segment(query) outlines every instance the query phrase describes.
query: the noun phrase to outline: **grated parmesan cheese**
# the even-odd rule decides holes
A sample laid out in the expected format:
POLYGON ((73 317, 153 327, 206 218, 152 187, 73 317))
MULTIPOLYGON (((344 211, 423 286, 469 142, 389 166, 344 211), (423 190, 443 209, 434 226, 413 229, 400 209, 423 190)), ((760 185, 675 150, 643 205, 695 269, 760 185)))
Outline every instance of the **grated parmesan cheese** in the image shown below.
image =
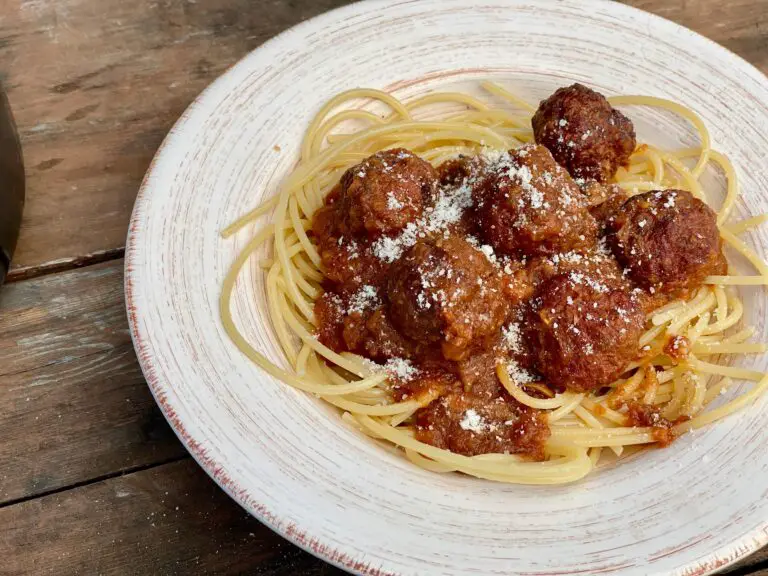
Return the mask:
POLYGON ((433 209, 428 211, 426 216, 407 225, 400 234, 394 237, 381 237, 372 244, 373 255, 384 262, 390 263, 400 258, 403 252, 415 244, 419 238, 424 238, 427 234, 444 231, 448 225, 459 221, 466 209, 472 206, 472 188, 466 179, 461 185, 453 189, 444 189, 440 193, 433 209))
POLYGON ((522 340, 520 331, 520 327, 518 323, 512 323, 502 327, 502 333, 505 345, 510 351, 518 353, 522 351, 522 340))
POLYGON ((485 431, 487 426, 482 416, 473 409, 468 409, 464 414, 462 419, 459 424, 462 429, 477 433, 485 431))
POLYGON ((493 250, 492 246, 488 245, 481 245, 478 250, 483 253, 490 263, 497 264, 497 259, 493 250))
POLYGON ((419 374, 419 371, 409 360, 401 358, 393 358, 388 360, 384 367, 385 371, 390 375, 404 381, 409 381, 419 374))
POLYGON ((508 374, 513 381, 518 384, 523 384, 535 382, 536 378, 529 372, 523 368, 514 360, 509 360, 506 367, 508 374))
POLYGON ((404 207, 404 203, 398 200, 394 193, 390 191, 387 198, 387 205, 388 209, 393 210, 400 210, 404 207))
POLYGON ((480 153, 480 157, 488 164, 495 164, 499 162, 503 155, 507 154, 507 151, 502 149, 483 148, 480 153))
POLYGON ((349 306, 347 310, 348 314, 361 313, 376 306, 380 303, 377 290, 374 286, 368 285, 364 285, 354 294, 350 300, 349 306))
POLYGON ((377 363, 368 359, 363 359, 363 364, 373 373, 385 372, 391 377, 407 382, 419 375, 419 370, 412 364, 410 360, 402 358, 391 358, 383 365, 377 363))

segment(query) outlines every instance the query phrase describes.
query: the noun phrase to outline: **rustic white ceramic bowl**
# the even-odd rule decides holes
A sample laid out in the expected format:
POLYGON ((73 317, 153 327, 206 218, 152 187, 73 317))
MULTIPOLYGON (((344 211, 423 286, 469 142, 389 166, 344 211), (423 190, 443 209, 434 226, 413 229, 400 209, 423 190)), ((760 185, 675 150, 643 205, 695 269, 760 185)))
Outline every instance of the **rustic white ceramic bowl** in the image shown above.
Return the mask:
MULTIPOLYGON (((136 203, 128 241, 126 292, 133 339, 150 387, 169 421, 201 466, 242 506, 280 534, 330 562, 360 574, 526 574, 704 574, 726 565, 768 543, 768 399, 699 433, 683 437, 667 449, 648 452, 565 487, 508 486, 455 475, 436 475, 419 469, 346 426, 331 409, 267 376, 240 354, 225 335, 217 312, 223 275, 253 229, 222 241, 219 230, 275 191, 296 160, 301 136, 319 105, 338 92, 353 87, 380 87, 407 96, 428 90, 457 88, 477 92, 477 79, 492 78, 534 103, 559 86, 579 80, 608 94, 639 93, 672 98, 699 112, 712 130, 715 146, 729 154, 739 170, 746 196, 737 211, 742 215, 768 211, 768 80, 744 61, 695 33, 647 13, 608 1, 484 0, 380 1, 353 4, 299 25, 254 51, 215 83, 187 111, 169 135, 148 174, 136 203)), ((232 304, 237 322, 258 348, 277 362, 283 361, 267 321, 263 278, 254 261, 243 273, 232 304)), ((684 121, 655 111, 629 109, 641 139, 667 147, 696 142, 684 121)), ((751 321, 766 340, 765 297, 757 290, 745 292, 751 321)), ((768 239, 762 231, 749 237, 762 251, 768 239)), ((766 369, 766 359, 748 359, 744 363, 766 369)))

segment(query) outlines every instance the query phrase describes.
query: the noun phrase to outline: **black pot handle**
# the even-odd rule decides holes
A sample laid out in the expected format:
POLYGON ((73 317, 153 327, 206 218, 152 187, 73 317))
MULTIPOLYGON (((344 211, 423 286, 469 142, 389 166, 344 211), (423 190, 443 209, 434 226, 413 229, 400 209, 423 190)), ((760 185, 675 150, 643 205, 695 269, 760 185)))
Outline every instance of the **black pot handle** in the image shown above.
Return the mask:
POLYGON ((25 198, 25 178, 21 144, 5 90, 0 85, 0 283, 1 285, 10 267, 11 259, 15 250, 19 232, 25 198))

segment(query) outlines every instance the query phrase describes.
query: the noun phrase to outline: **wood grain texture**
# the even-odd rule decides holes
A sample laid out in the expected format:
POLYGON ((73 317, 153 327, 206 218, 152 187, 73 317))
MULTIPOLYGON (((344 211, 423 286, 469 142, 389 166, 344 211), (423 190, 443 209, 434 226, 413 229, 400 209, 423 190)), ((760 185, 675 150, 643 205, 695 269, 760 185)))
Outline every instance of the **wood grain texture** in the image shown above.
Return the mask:
POLYGON ((734 565, 734 566, 719 573, 724 576, 768 576, 768 550, 764 549, 749 557, 734 565))
POLYGON ((0 510, 0 523, 3 527, 3 536, 0 540, 0 572, 3 576, 40 575, 195 575, 199 574, 273 576, 283 575, 338 576, 342 573, 281 539, 231 501, 190 458, 180 462, 166 465, 40 498, 0 510))
POLYGON ((0 76, 8 91, 22 139, 28 177, 27 204, 13 274, 48 263, 55 267, 69 260, 123 247, 128 221, 139 184, 156 149, 171 126, 196 95, 229 66, 270 37, 308 17, 337 6, 343 0, 273 0, 253 2, 249 0, 55 0, 0 0, 0 76))
POLYGON ((744 58, 764 72, 768 74, 768 2, 764 0, 732 0, 725 2, 714 0, 622 0, 623 3, 651 12, 674 21, 695 31, 719 43, 744 58))
POLYGON ((185 452, 164 420, 147 388, 130 341, 124 307, 122 261, 55 275, 6 286, 0 293, 0 402, 4 408, 0 420, 0 463, 0 503, 26 498, 70 485, 183 456, 185 452))

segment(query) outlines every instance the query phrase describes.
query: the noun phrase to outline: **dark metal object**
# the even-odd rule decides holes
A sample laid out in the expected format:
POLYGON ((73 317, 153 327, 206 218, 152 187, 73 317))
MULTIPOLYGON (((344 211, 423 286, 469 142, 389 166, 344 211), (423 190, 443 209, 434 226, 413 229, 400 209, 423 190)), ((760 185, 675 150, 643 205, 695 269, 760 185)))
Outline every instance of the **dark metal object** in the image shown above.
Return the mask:
POLYGON ((16 127, 5 91, 0 86, 0 285, 4 280, 10 267, 11 259, 15 250, 19 232, 25 196, 25 176, 21 146, 16 127))

